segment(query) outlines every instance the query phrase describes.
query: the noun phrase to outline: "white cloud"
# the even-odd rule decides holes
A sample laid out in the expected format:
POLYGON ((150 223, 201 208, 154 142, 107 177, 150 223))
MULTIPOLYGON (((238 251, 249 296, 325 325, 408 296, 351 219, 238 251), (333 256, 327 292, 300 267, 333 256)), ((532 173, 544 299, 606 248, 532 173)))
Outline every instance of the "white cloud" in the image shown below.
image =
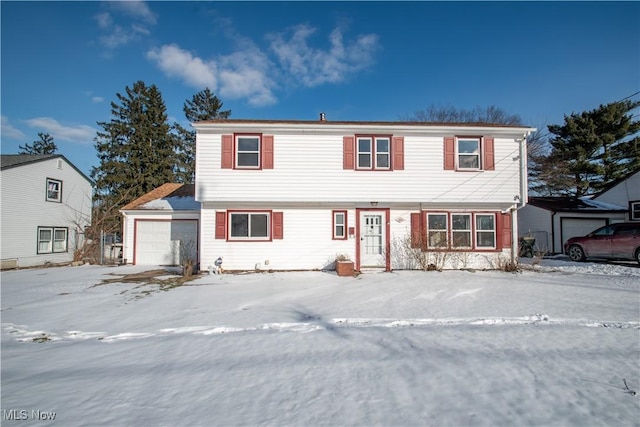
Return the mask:
POLYGON ((129 0, 125 1, 114 1, 108 3, 113 10, 119 11, 134 18, 139 19, 150 24, 155 24, 157 20, 156 15, 151 11, 146 2, 140 1, 129 0))
POLYGON ((145 2, 137 1, 113 1, 102 3, 110 8, 114 13, 108 12, 103 12, 94 16, 99 28, 103 33, 99 38, 100 43, 107 48, 112 50, 118 47, 139 39, 144 36, 149 36, 151 32, 149 27, 155 25, 157 21, 156 15, 151 11, 145 2), (131 22, 115 22, 114 14, 122 16, 119 20, 128 20, 131 22))
POLYGON ((23 139, 26 137, 24 133, 12 125, 9 120, 6 116, 2 115, 0 125, 0 135, 3 137, 17 139, 23 139))
POLYGON ((181 78, 190 86, 201 88, 208 87, 214 90, 217 88, 217 68, 215 62, 211 61, 205 61, 193 55, 187 51, 174 44, 151 49, 147 54, 147 58, 155 62, 162 71, 168 76, 181 78))
POLYGON ((208 87, 214 91, 219 91, 221 96, 231 99, 245 98, 250 105, 260 106, 274 103, 276 99, 270 90, 274 83, 267 75, 269 59, 251 45, 242 50, 226 56, 221 56, 215 60, 205 60, 181 48, 177 45, 171 44, 150 50, 147 54, 147 58, 153 61, 167 76, 182 79, 185 84, 200 89, 208 87))
POLYGON ((346 44, 343 39, 343 34, 340 28, 334 29, 329 38, 331 46, 328 50, 317 49, 309 46, 307 41, 310 36, 316 32, 315 28, 305 25, 301 25, 292 29, 290 37, 286 38, 282 33, 269 35, 271 42, 270 47, 287 73, 305 85, 310 87, 328 83, 336 83, 344 81, 351 75, 367 68, 373 64, 375 54, 380 48, 378 36, 374 34, 361 35, 355 40, 346 44))
POLYGON ((92 102, 95 103, 99 103, 104 102, 104 98, 99 96, 92 96, 91 99, 92 102))
POLYGON ((69 141, 84 144, 92 144, 94 138, 97 130, 87 125, 67 126, 63 125, 53 118, 47 117, 39 117, 31 119, 25 121, 28 125, 41 131, 49 134, 57 140, 69 141))

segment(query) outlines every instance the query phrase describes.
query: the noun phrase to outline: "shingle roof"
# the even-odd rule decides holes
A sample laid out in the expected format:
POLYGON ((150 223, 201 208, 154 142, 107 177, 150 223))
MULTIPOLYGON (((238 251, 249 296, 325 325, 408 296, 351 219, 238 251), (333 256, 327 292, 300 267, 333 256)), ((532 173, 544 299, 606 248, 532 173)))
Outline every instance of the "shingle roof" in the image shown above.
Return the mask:
POLYGON ((625 212, 629 209, 617 205, 606 203, 584 198, 558 197, 529 197, 528 204, 547 210, 554 212, 582 212, 586 213, 605 212, 625 212))
POLYGON ((341 125, 369 125, 398 126, 450 126, 473 127, 493 127, 516 128, 522 128, 528 126, 515 124, 511 125, 497 123, 475 122, 423 122, 401 121, 340 121, 318 120, 289 120, 283 119, 279 120, 269 119, 226 119, 221 118, 217 119, 194 122, 203 124, 226 123, 239 123, 274 124, 297 124, 320 125, 326 124, 341 125))
POLYGON ((1 169, 4 169, 45 160, 58 157, 64 157, 59 154, 8 154, 10 155, 3 154, 1 156, 1 169))
MULTIPOLYGON (((156 200, 172 198, 188 198, 194 201, 195 197, 195 188, 194 184, 170 183, 166 183, 139 197, 121 208, 121 210, 128 210, 145 209, 145 205, 156 200)), ((146 209, 152 209, 147 207, 146 207, 146 209)))
POLYGON ((2 154, 0 157, 0 169, 4 170, 12 168, 26 165, 38 162, 57 158, 61 158, 73 168, 77 172, 90 183, 94 185, 91 179, 81 171, 62 154, 2 154))

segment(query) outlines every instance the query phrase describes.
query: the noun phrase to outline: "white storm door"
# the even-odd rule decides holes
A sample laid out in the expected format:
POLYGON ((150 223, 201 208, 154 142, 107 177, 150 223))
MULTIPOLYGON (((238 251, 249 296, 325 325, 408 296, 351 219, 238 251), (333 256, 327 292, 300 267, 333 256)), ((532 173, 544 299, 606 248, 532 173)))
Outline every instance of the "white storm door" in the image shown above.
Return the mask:
POLYGON ((384 267, 386 264, 384 251, 385 245, 385 225, 383 212, 374 212, 366 211, 360 213, 360 263, 361 267, 384 267))

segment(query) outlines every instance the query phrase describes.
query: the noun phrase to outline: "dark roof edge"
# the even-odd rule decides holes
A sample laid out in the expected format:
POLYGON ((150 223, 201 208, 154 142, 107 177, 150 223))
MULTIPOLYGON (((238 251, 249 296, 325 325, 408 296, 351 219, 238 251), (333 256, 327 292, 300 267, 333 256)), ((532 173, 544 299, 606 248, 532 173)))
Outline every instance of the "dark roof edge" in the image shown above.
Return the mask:
MULTIPOLYGON (((23 162, 10 165, 2 166, 1 169, 4 170, 27 165, 39 162, 58 158, 62 158, 66 162, 77 172, 84 178, 93 186, 94 182, 84 173, 79 169, 70 161, 62 154, 53 154, 49 155, 41 155, 44 157, 36 158, 23 162)), ((20 154, 4 154, 1 156, 20 156, 20 154)))

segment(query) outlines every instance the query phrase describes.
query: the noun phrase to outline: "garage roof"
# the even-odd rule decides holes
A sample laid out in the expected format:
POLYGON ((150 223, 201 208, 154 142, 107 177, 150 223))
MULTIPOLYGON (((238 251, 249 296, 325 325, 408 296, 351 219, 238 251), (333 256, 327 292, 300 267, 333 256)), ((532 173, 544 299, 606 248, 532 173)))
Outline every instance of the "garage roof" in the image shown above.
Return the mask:
POLYGON ((529 197, 528 204, 547 210, 554 212, 578 212, 582 213, 609 212, 625 212, 629 209, 618 205, 602 202, 586 198, 554 197, 529 197))
POLYGON ((172 183, 165 183, 159 187, 141 196, 124 206, 120 211, 129 210, 199 210, 201 204, 195 200, 194 184, 172 183))

